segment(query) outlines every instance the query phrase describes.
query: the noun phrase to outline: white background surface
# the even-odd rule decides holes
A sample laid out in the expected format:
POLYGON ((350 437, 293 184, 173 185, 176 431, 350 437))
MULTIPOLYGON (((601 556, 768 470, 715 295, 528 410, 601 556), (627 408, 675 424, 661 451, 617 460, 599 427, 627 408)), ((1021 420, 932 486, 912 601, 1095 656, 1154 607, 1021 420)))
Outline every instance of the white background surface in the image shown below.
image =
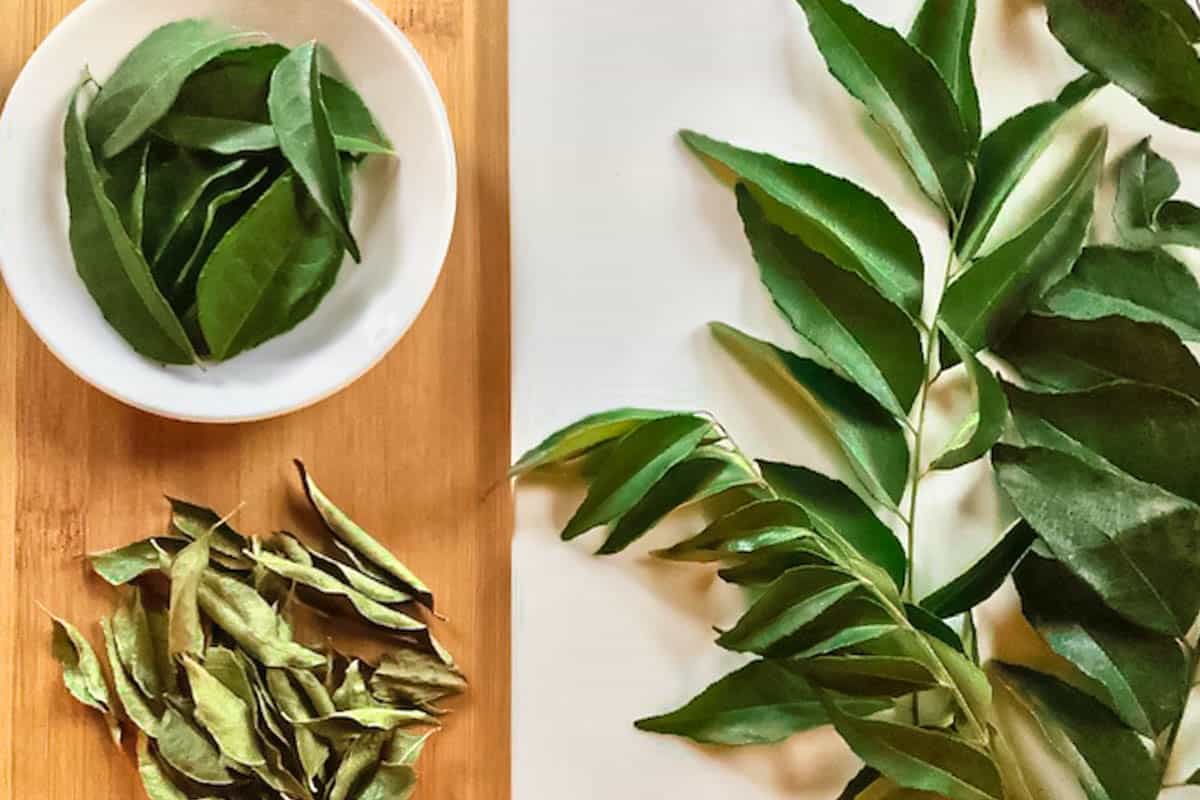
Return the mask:
MULTIPOLYGON (((744 242, 732 197, 680 144, 674 133, 684 126, 846 176, 881 196, 918 235, 931 273, 940 274, 946 248, 941 224, 898 161, 880 151, 859 107, 827 73, 796 4, 783 0, 511 0, 511 63, 514 271, 514 450, 519 453, 583 414, 623 405, 700 408, 715 412, 749 453, 849 474, 817 426, 776 402, 709 340, 704 323, 721 319, 791 347, 796 338, 773 312, 744 242)), ((824 733, 802 735, 783 747, 724 752, 636 732, 632 720, 673 709, 740 662, 713 647, 711 627, 735 621, 740 603, 704 568, 653 564, 646 551, 672 538, 661 532, 619 559, 596 559, 594 537, 564 546, 556 536, 580 498, 579 488, 525 482, 519 486, 515 559, 514 799, 518 800, 797 799, 835 798, 856 766, 836 738, 824 733)), ((1080 71, 1048 34, 1041 6, 1027 0, 982 0, 974 53, 987 130, 1028 104, 1051 98, 1080 71)), ((987 470, 980 465, 926 482, 917 590, 925 593, 978 557, 1000 528, 987 470)), ((1110 163, 1147 132, 1185 175, 1185 193, 1199 188, 1200 137, 1159 124, 1121 92, 1108 88, 1062 132, 1065 147, 1087 126, 1106 120, 1111 128, 1110 163)), ((1043 658, 1019 617, 1011 591, 981 613, 983 636, 1004 658, 1043 658)), ((857 0, 864 13, 906 30, 917 5, 915 0, 857 0)), ((955 420, 957 392, 938 394, 934 429, 946 432, 955 420)), ((1108 231, 1109 186, 1100 202, 1100 231, 1108 231)), ((1053 170, 1058 152, 1038 170, 1053 170)))

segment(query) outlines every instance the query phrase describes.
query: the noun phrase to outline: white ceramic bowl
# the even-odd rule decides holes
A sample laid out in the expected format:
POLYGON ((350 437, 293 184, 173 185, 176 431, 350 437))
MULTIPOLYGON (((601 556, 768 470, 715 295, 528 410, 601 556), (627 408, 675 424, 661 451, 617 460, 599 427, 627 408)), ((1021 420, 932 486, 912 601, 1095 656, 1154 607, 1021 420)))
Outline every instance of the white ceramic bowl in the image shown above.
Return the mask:
POLYGON ((159 415, 192 421, 237 422, 278 416, 316 402, 349 385, 382 359, 414 322, 437 281, 451 239, 456 203, 456 168, 452 136, 442 99, 421 57, 401 32, 367 0, 116 0, 87 0, 52 32, 26 65, 0 118, 0 262, 9 291, 30 325, 55 355, 84 380, 124 402, 159 415), (398 159, 371 157, 357 179, 353 227, 363 249, 363 263, 346 262, 336 285, 314 315, 293 331, 225 363, 167 368, 139 357, 105 321, 76 272, 69 244, 62 131, 69 96, 86 66, 102 81, 137 42, 158 26, 185 16, 209 17, 249 30, 263 31, 286 46, 316 39, 329 48, 343 73, 359 91, 396 147, 398 159))

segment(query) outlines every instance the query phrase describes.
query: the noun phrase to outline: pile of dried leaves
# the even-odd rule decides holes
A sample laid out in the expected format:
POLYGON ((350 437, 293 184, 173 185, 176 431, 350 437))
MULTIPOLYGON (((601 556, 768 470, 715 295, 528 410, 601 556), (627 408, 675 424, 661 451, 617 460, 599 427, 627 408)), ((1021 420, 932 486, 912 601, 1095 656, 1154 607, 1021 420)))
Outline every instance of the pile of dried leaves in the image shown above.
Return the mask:
POLYGON ((414 765, 442 711, 434 704, 466 690, 466 681, 449 656, 410 607, 433 609, 433 595, 420 579, 327 498, 297 462, 306 494, 329 535, 335 556, 312 549, 290 534, 281 532, 264 539, 242 536, 212 510, 173 499, 168 533, 90 557, 94 570, 112 585, 127 587, 113 616, 101 620, 116 702, 100 661, 85 636, 67 622, 55 619, 53 649, 74 698, 103 713, 118 744, 126 723, 137 728, 139 772, 151 800, 229 797, 347 800, 404 800, 412 795, 416 781, 414 765), (356 616, 386 637, 387 651, 376 663, 350 657, 329 646, 308 646, 294 638, 295 612, 300 604, 327 617, 356 616), (159 592, 164 575, 169 591, 159 592))

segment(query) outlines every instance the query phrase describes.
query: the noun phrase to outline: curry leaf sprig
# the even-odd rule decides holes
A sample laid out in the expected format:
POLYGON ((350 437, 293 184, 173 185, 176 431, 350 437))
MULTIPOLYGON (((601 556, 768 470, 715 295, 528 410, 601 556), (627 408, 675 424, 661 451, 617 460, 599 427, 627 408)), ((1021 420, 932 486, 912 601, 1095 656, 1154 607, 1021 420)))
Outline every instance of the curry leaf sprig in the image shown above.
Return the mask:
POLYGON ((94 649, 79 629, 55 619, 52 651, 63 667, 64 684, 77 700, 103 713, 117 743, 130 726, 136 732, 139 773, 150 800, 177 800, 218 796, 396 800, 412 797, 416 784, 415 764, 444 711, 437 704, 466 690, 465 678, 414 608, 434 606, 431 591, 387 549, 334 505, 299 464, 305 492, 328 537, 329 548, 314 549, 284 531, 265 538, 247 538, 210 509, 173 499, 167 533, 90 557, 95 573, 122 591, 118 609, 100 623, 112 679, 111 689, 94 649), (344 655, 330 645, 310 646, 297 638, 297 603, 334 619, 356 619, 370 627, 385 649, 376 661, 344 655))
MULTIPOLYGON (((1200 452, 1200 366, 1181 340, 1200 341, 1200 288, 1189 270, 1161 246, 1200 243, 1200 212, 1173 197, 1180 187, 1175 169, 1144 142, 1123 159, 1115 215, 1121 246, 1092 243, 1097 186, 1105 164, 1108 134, 1100 127, 1079 138, 1076 154, 1017 233, 997 241, 997 222, 1066 117, 1112 78, 1096 65, 1050 100, 1021 111, 984 137, 971 62, 974 0, 924 0, 908 37, 875 22, 842 0, 799 0, 830 71, 883 129, 924 193, 945 215, 948 237, 939 299, 922 308, 927 268, 914 235, 881 200, 860 186, 821 170, 685 131, 682 139, 722 177, 732 177, 735 200, 763 285, 804 346, 803 355, 717 322, 715 338, 758 377, 817 410, 846 456, 853 478, 847 483, 800 466, 752 461, 718 422, 705 414, 627 408, 586 418, 550 437, 519 460, 514 475, 560 464, 580 464, 590 489, 563 538, 607 526, 603 555, 626 549, 678 507, 699 504, 710 522, 694 536, 655 554, 669 560, 718 563, 723 581, 752 589, 750 607, 716 644, 754 659, 676 711, 639 722, 640 729, 724 745, 776 743, 800 731, 831 724, 866 765, 841 798, 941 797, 951 800, 1050 800, 1037 769, 1019 759, 997 709, 1000 695, 1012 696, 1032 716, 1093 800, 1152 800, 1165 785, 1199 658, 1190 632, 1200 609, 1200 493, 1193 467, 1200 452), (960 468, 990 455, 998 484, 1020 516, 971 568, 918 601, 912 567, 919 552, 918 493, 930 472, 960 468), (1013 574, 1026 617, 1061 661, 1054 676, 1018 664, 982 663, 971 613, 1013 574), (937 452, 929 435, 930 396, 945 373, 961 364, 972 389, 972 409, 937 452), (1020 384, 993 372, 1003 361, 1020 384)), ((1102 35, 1120 8, 1172 17, 1173 30, 1200 30, 1200 20, 1187 3, 1120 0, 1098 15, 1088 48, 1114 45, 1102 35)), ((1071 0, 1049 3, 1056 34, 1080 22, 1071 0)), ((1120 46, 1150 52, 1156 43, 1141 41, 1123 25, 1120 46)), ((1166 101, 1149 105, 1158 113, 1187 110, 1166 101)))
POLYGON ((161 363, 189 364, 201 357, 223 361, 290 330, 310 316, 335 283, 347 250, 357 262, 362 255, 350 225, 353 169, 369 154, 392 154, 391 145, 354 89, 322 72, 323 52, 313 41, 291 50, 253 34, 207 20, 187 19, 160 27, 135 47, 87 104, 89 76, 71 99, 65 127, 67 193, 70 209, 70 238, 77 270, 109 324, 139 353, 161 363))

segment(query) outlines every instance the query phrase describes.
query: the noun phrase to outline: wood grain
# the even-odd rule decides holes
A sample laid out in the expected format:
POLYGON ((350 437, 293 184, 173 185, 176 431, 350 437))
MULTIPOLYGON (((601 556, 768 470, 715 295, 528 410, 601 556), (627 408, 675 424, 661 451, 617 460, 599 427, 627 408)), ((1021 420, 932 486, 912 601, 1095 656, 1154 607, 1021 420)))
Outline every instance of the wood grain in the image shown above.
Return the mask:
MULTIPOLYGON (((507 167, 506 0, 378 0, 424 55, 447 102, 460 164, 459 215, 451 252, 438 289, 416 326, 388 358, 354 387, 308 411, 281 420, 227 428, 171 423, 122 406, 79 381, 48 352, 21 319, 5 291, 0 299, 0 800, 125 800, 142 796, 133 767, 107 741, 102 724, 67 698, 48 650, 49 625, 39 603, 79 623, 96 638, 94 622, 111 604, 112 592, 90 575, 81 555, 159 530, 165 519, 162 493, 180 494, 224 509, 247 503, 237 522, 249 532, 311 523, 299 505, 289 459, 302 456, 330 495, 389 544, 438 591, 441 610, 450 618, 438 631, 473 679, 473 689, 423 760, 421 797, 427 800, 503 800, 509 797, 510 571, 511 497, 504 475, 509 459, 509 297, 507 167)), ((58 20, 78 3, 73 0, 0 0, 6 32, 0 43, 0 95, 5 98, 25 60, 58 20)))

